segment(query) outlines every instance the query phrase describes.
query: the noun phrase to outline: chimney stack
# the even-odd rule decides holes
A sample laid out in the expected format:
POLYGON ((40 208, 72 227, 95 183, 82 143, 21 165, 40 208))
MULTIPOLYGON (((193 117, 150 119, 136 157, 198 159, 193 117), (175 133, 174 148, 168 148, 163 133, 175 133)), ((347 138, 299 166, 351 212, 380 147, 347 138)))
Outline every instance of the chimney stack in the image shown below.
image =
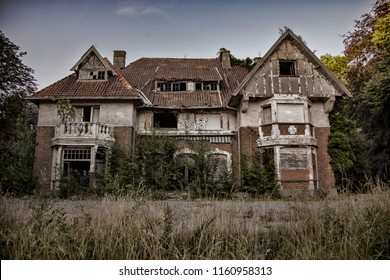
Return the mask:
POLYGON ((222 66, 223 68, 227 69, 231 68, 230 53, 230 51, 225 49, 226 48, 221 48, 220 50, 222 66))
POLYGON ((114 50, 114 54, 113 63, 115 67, 122 69, 127 65, 125 65, 126 61, 126 51, 120 50, 114 50))
POLYGON ((254 59, 253 60, 255 65, 259 63, 261 61, 262 57, 254 57, 254 59))

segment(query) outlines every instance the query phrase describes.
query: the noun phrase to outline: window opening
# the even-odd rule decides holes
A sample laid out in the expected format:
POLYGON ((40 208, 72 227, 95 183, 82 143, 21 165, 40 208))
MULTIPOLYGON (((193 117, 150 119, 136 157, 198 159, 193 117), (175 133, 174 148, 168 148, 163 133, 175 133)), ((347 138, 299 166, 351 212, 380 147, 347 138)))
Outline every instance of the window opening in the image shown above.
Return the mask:
POLYGON ((280 60, 279 63, 279 67, 280 75, 285 76, 294 76, 296 75, 295 70, 295 61, 286 61, 280 60))
POLYGON ((89 122, 91 121, 92 107, 86 106, 88 107, 83 107, 83 122, 89 122))
POLYGON ((213 81, 214 82, 203 82, 203 90, 217 90, 217 82, 213 81))
POLYGON ((62 173, 63 177, 75 176, 80 183, 87 187, 89 182, 89 178, 91 154, 91 149, 64 149, 63 154, 63 169, 62 173))
POLYGON ((184 182, 188 183, 192 182, 195 178, 195 156, 191 154, 181 154, 177 157, 178 163, 179 161, 182 177, 183 175, 184 182))
POLYGON ((268 124, 272 123, 272 115, 271 106, 268 106, 263 108, 263 115, 262 124, 268 124))
POLYGON ((105 71, 98 71, 98 79, 100 80, 104 80, 105 78, 105 71))
POLYGON ((66 160, 82 160, 89 161, 91 158, 91 153, 90 149, 66 149, 64 150, 63 159, 66 160))
POLYGON ((177 128, 177 118, 175 114, 173 113, 154 113, 154 119, 153 126, 156 128, 177 128))
POLYGON ((278 104, 278 122, 283 123, 304 123, 304 109, 303 104, 278 104))

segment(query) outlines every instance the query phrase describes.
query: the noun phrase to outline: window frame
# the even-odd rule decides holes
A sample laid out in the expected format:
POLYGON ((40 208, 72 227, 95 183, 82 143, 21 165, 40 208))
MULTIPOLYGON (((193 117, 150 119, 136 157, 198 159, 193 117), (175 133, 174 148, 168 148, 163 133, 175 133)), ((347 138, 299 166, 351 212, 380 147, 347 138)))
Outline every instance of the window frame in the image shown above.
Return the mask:
POLYGON ((262 125, 265 125, 272 124, 272 108, 271 104, 270 104, 263 107, 262 108, 262 125), (266 116, 266 112, 267 110, 267 114, 266 116), (268 112, 269 109, 269 114, 268 112))
POLYGON ((277 117, 278 123, 297 123, 301 124, 305 123, 305 107, 303 103, 278 103, 277 106, 277 117), (297 111, 294 112, 294 110, 290 109, 291 113, 286 113, 289 110, 281 110, 283 106, 291 106, 292 109, 294 106, 301 109, 299 112, 297 111), (297 115, 300 117, 296 119, 293 118, 297 115), (287 114, 281 114, 282 111, 287 114))
POLYGON ((290 77, 297 76, 296 61, 297 60, 279 60, 279 75, 281 76, 290 77))
POLYGON ((178 127, 178 119, 176 114, 171 112, 154 112, 153 115, 153 128, 162 129, 177 129, 178 127), (171 119, 161 122, 161 121, 164 116, 167 117, 169 116, 171 119), (158 117, 158 118, 155 117, 159 116, 158 117), (172 124, 175 123, 174 125, 172 124))

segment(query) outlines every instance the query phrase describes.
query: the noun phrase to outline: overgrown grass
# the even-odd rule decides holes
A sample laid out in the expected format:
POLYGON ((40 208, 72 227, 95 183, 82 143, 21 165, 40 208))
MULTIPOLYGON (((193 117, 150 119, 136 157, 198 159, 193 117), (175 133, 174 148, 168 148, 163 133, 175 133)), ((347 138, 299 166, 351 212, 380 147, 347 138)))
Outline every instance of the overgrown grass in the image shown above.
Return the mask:
POLYGON ((123 198, 105 198, 101 200, 81 201, 56 201, 25 199, 18 199, 7 197, 0 197, 0 259, 7 259, 390 259, 390 195, 389 191, 377 190, 371 194, 348 199, 303 201, 146 201, 123 198))

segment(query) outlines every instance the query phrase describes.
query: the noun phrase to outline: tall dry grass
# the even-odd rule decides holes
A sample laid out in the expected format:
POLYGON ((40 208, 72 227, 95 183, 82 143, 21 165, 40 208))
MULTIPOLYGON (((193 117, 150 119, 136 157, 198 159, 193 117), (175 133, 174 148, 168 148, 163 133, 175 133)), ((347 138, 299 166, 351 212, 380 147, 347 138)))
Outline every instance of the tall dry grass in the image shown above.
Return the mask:
POLYGON ((371 194, 347 199, 292 201, 149 201, 133 200, 125 198, 107 198, 97 201, 56 201, 25 199, 18 199, 7 197, 0 197, 0 259, 7 259, 390 259, 390 192, 378 190, 371 194))

